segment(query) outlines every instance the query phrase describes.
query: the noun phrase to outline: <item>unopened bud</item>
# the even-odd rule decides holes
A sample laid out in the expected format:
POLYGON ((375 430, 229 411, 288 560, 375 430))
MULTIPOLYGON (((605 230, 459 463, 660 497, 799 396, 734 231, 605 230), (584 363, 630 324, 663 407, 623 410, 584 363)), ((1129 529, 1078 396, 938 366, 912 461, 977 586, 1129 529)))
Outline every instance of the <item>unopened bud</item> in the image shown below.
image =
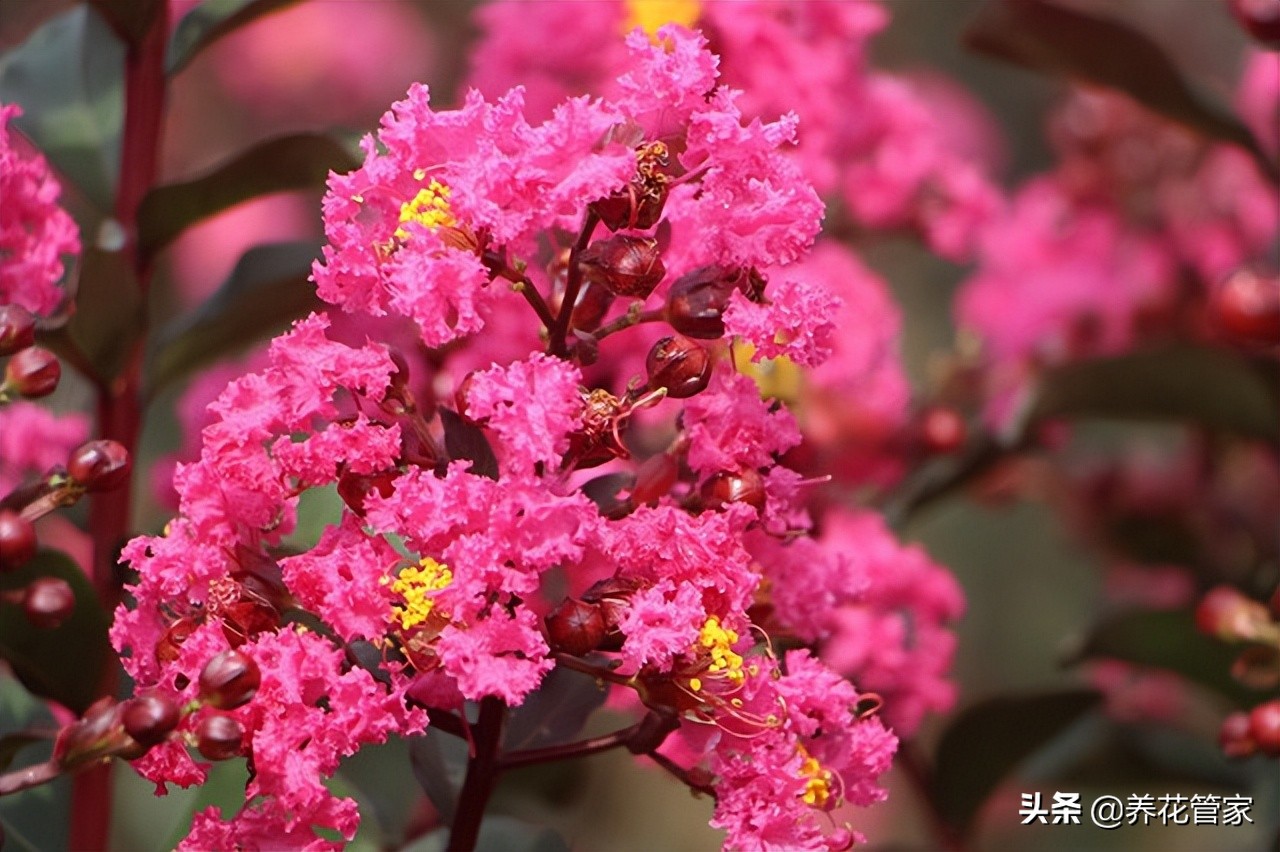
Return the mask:
POLYGON ((53 577, 40 577, 30 583, 26 588, 23 600, 23 610, 28 621, 38 629, 56 629, 73 613, 76 604, 74 592, 66 581, 53 577))
MULTIPOLYGON (((1246 268, 1238 270, 1225 279, 1213 294, 1212 305, 1217 323, 1228 336, 1239 341, 1266 344, 1280 344, 1280 276, 1261 274, 1255 270, 1246 268)), ((1276 8, 1280 11, 1280 0, 1276 0, 1276 8)))
POLYGON ((758 511, 763 511, 766 503, 766 494, 763 479, 759 473, 751 468, 736 473, 721 472, 714 475, 704 482, 700 492, 704 502, 710 508, 717 508, 732 503, 744 503, 753 507, 758 511))
POLYGON ((1197 607, 1195 617, 1197 628, 1202 632, 1228 642, 1247 641, 1265 636, 1273 626, 1266 607, 1230 586, 1218 586, 1208 592, 1197 607))
POLYGON ((112 490, 126 484, 131 470, 131 459, 123 444, 110 440, 94 440, 84 444, 73 452, 67 461, 67 472, 71 479, 90 492, 102 492, 112 490))
POLYGON ((598 606, 575 598, 568 598, 545 618, 551 647, 573 655, 582 655, 598 648, 603 640, 606 632, 604 621, 598 606))
POLYGON ((235 719, 226 715, 212 714, 204 717, 196 727, 196 747, 200 754, 209 760, 216 761, 229 759, 240 753, 243 744, 244 734, 243 726, 235 719))
POLYGON ((963 417, 951 407, 935 406, 925 410, 919 418, 918 432, 921 449, 930 454, 946 454, 955 452, 963 447, 967 438, 967 426, 963 417))
POLYGON ((256 662, 250 657, 236 650, 226 650, 213 657, 204 667, 199 678, 200 695, 209 704, 220 709, 236 709, 251 700, 261 684, 261 672, 256 662))
POLYGON ((1230 9, 1242 26, 1257 40, 1274 49, 1280 49, 1280 0, 1229 0, 1230 9))
POLYGON ((713 265, 696 269, 674 281, 668 294, 665 316, 671 326, 684 335, 699 339, 718 339, 725 334, 723 314, 735 289, 739 290, 751 300, 762 299, 765 282, 754 270, 732 269, 713 265))
POLYGON ((173 700, 161 693, 144 693, 126 701, 123 706, 122 720, 126 733, 141 745, 148 748, 166 739, 178 724, 180 717, 179 709, 173 700))
POLYGON ((1248 714, 1241 712, 1236 712, 1227 716, 1224 720, 1219 733, 1219 744, 1224 753, 1230 757, 1243 757, 1251 755, 1257 751, 1257 745, 1251 734, 1251 720, 1248 714))
POLYGON ((36 320, 33 314, 21 305, 15 304, 0 305, 0 356, 8 356, 34 345, 36 320))
POLYGON ((580 256, 579 261, 588 280, 601 284, 615 295, 638 299, 645 299, 664 277, 665 269, 656 239, 625 235, 615 235, 591 244, 580 256))
POLYGON ((711 373, 711 360, 706 350, 700 345, 687 338, 678 336, 662 338, 654 344, 646 359, 646 369, 649 380, 648 386, 650 390, 665 388, 669 398, 686 398, 698 394, 708 386, 711 373))
POLYGON ((49 395, 56 389, 61 375, 61 367, 57 358, 50 352, 40 347, 30 346, 14 354, 7 363, 5 373, 5 385, 24 397, 37 398, 49 395))
POLYGON ((1280 700, 1273 700, 1254 707, 1249 715, 1249 734, 1261 751, 1272 756, 1280 756, 1280 700))
POLYGON ((0 571, 11 571, 26 563, 34 556, 37 548, 37 538, 33 525, 18 513, 7 509, 0 509, 0 571))

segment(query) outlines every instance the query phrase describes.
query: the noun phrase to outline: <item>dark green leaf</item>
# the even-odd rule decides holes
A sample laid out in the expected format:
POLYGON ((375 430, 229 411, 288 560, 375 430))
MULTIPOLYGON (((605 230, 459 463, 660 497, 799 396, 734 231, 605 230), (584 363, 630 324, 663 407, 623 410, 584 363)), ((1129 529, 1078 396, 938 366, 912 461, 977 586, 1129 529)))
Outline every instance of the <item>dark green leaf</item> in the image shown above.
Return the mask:
POLYGON ((451 822, 457 806, 457 798, 465 777, 468 761, 468 747, 464 740, 452 736, 430 727, 423 736, 409 739, 410 764, 415 778, 427 796, 446 822, 451 822))
POLYGON ((935 802, 945 818, 963 832, 967 832, 982 803, 1019 764, 1053 739, 1097 704, 1100 696, 1091 691, 1076 690, 1053 693, 997 697, 980 703, 961 713, 947 728, 938 747, 934 783, 935 802))
POLYGON ((607 514, 621 506, 623 501, 618 498, 619 492, 625 488, 631 488, 635 481, 635 475, 628 473, 612 473, 596 477, 585 483, 581 489, 586 496, 596 504, 602 514, 607 514))
MULTIPOLYGON (((71 816, 70 803, 71 782, 69 778, 64 777, 28 790, 0 797, 0 829, 4 830, 3 849, 7 852, 39 852, 46 850, 67 848, 68 828, 71 816)), ((0 731, 10 732, 35 728, 56 729, 57 725, 45 703, 34 696, 10 675, 0 675, 0 731)), ((22 755, 20 766, 31 766, 49 759, 52 753, 52 740, 33 746, 22 755)), ((11 613, 0 614, 0 622, 9 619, 11 613)))
POLYGON ((146 194, 139 212, 139 243, 144 256, 152 256, 193 224, 245 201, 270 193, 310 188, 322 188, 330 171, 346 171, 359 164, 343 144, 328 136, 312 133, 301 133, 264 141, 241 153, 198 179, 159 187, 146 194))
POLYGON ((123 113, 123 81, 124 47, 104 20, 87 5, 79 5, 47 22, 22 44, 0 58, 0 102, 21 104, 25 113, 12 123, 41 149, 55 168, 79 187, 83 194, 101 210, 111 210, 120 156, 120 136, 123 113))
POLYGON ((1148 721, 1138 724, 1123 724, 1099 717, 1097 728, 1088 742, 1076 744, 1052 779, 1061 782, 1069 782, 1074 786, 1092 786, 1125 789, 1174 789, 1216 787, 1233 793, 1249 787, 1249 771, 1240 762, 1227 759, 1212 739, 1148 721))
POLYGON ((143 331, 143 316, 139 284, 123 252, 109 252, 91 245, 84 250, 74 285, 75 309, 64 326, 47 338, 50 348, 95 379, 108 383, 123 369, 143 331))
POLYGON ((1093 16, 1043 0, 987 0, 966 33, 966 43, 977 50, 1035 70, 1062 75, 1122 90, 1156 112, 1214 137, 1241 145, 1253 152, 1266 169, 1275 175, 1275 164, 1260 149, 1246 127, 1225 108, 1208 99, 1189 82, 1152 39, 1119 21, 1093 16))
POLYGON ((591 676, 558 666, 550 672, 536 691, 530 694, 522 705, 512 710, 503 731, 502 747, 504 751, 510 751, 558 745, 571 741, 579 735, 589 716, 604 703, 608 693, 591 676))
POLYGON ((29 733, 17 732, 0 737, 0 770, 7 769, 12 763, 17 754, 27 746, 35 743, 47 741, 46 737, 29 733))
POLYGON ((451 410, 441 407, 440 412, 443 426, 446 450, 451 460, 468 460, 472 462, 470 473, 497 480, 499 476, 498 463, 495 454, 482 429, 467 421, 451 410))
POLYGON ((290 322, 320 306, 309 279, 311 263, 319 254, 320 246, 317 242, 302 241, 269 244, 254 247, 243 254, 228 279, 215 294, 192 314, 173 323, 157 334, 157 344, 148 358, 147 381, 148 392, 153 392, 196 369, 249 344, 286 328, 290 322))
POLYGON ((1071 662, 1093 659, 1116 659, 1136 665, 1172 671, 1224 695, 1242 707, 1249 707, 1265 699, 1269 693, 1247 689, 1231 676, 1231 667, 1243 648, 1224 644, 1202 634, 1196 629, 1192 612, 1175 611, 1133 610, 1107 618, 1094 628, 1077 654, 1072 655, 1071 662))
POLYGON ((1084 416, 1146 420, 1170 419, 1189 420, 1214 428, 1273 442, 1280 438, 1280 403, 1273 394, 1267 381, 1246 361, 1226 351, 1204 348, 1180 347, 1077 362, 1049 372, 1042 381, 1033 417, 1084 416))
POLYGON ((139 44, 152 26, 167 0, 89 0, 90 5, 94 7, 121 37, 132 44, 139 44))
POLYGON ((38 577, 55 577, 63 579, 71 586, 76 598, 75 610, 63 624, 52 630, 33 627, 10 603, 0 619, 0 656, 9 662, 20 681, 34 694, 56 700, 79 715, 95 700, 105 667, 113 662, 107 635, 109 621, 85 575, 66 555, 56 551, 41 549, 34 558, 13 572, 0 575, 0 589, 20 589, 38 577))
POLYGON ((197 7, 193 9, 178 22, 168 47, 166 59, 166 72, 172 76, 183 68, 200 52, 224 36, 270 13, 275 12, 296 4, 300 0, 206 0, 197 7))

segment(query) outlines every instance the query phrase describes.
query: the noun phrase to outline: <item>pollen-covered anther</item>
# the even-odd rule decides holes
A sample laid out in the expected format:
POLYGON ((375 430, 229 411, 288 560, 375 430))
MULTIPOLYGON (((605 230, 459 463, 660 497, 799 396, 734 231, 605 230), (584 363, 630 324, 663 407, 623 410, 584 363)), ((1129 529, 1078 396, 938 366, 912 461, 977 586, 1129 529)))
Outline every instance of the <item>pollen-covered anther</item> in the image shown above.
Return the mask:
POLYGON ((835 783, 833 774, 822 766, 818 760, 810 755, 801 746, 802 761, 798 775, 806 782, 801 797, 805 804, 818 809, 827 809, 829 805, 833 804, 833 789, 835 783))
MULTIPOLYGON (((709 616, 703 626, 699 636, 699 645, 707 652, 711 659, 707 669, 709 673, 722 676, 735 684, 741 684, 745 676, 742 656, 735 652, 732 647, 740 638, 735 631, 724 628, 717 616, 709 616)), ((693 686, 694 682, 701 682, 696 677, 689 683, 696 692, 699 687, 693 686)))
POLYGON ((435 609, 434 593, 448 587, 454 578, 448 567, 428 557, 423 557, 417 566, 406 567, 390 585, 391 590, 402 599, 394 603, 391 616, 393 622, 404 630, 409 630, 426 621, 435 609))
POLYGON ((403 241, 410 238, 411 233, 405 226, 411 223, 416 223, 429 230, 456 226, 456 221, 449 204, 451 189, 433 179, 429 185, 419 190, 415 196, 402 204, 399 216, 400 225, 394 233, 395 238, 403 241))

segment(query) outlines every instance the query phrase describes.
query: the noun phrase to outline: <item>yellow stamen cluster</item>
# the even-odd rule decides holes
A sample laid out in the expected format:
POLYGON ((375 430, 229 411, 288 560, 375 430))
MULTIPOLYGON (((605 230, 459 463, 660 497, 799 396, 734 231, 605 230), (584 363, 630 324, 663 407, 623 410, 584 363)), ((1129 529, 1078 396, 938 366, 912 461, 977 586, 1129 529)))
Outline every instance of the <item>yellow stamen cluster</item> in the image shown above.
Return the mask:
MULTIPOLYGON (((723 628, 717 616, 709 616, 700 631, 698 643, 709 654, 711 661, 707 668, 708 673, 715 675, 722 675, 735 684, 741 684, 745 676, 742 657, 731 648, 738 641, 739 636, 735 631, 723 628)), ((696 692, 702 689, 702 679, 694 677, 690 681, 690 688, 696 692)))
POLYGON ((404 630, 408 630, 425 621, 434 609, 435 602, 431 593, 444 589, 452 582, 453 576, 449 568, 430 558, 423 558, 416 567, 405 568, 391 584, 391 590, 403 599, 393 605, 392 620, 404 630))
POLYGON ((626 0, 625 5, 627 12, 623 29, 625 34, 638 26, 652 37, 661 26, 670 23, 679 24, 687 28, 693 28, 700 16, 701 6, 699 0, 626 0))
POLYGON ((755 381, 763 398, 774 399, 790 404, 796 403, 799 399, 804 376, 801 368, 785 356, 753 362, 751 358, 755 350, 751 344, 738 342, 735 346, 735 360, 742 364, 738 371, 755 381))
POLYGON ((418 191, 414 198, 402 204, 399 216, 400 225, 394 234, 397 239, 404 240, 409 238, 410 233, 404 226, 411 222, 416 222, 431 231, 441 227, 451 227, 457 224, 449 204, 450 188, 433 179, 428 186, 418 191))
POLYGON ((833 774, 828 770, 823 768, 818 760, 810 755, 804 748, 800 746, 800 752, 803 758, 798 777, 805 779, 805 787, 801 797, 805 804, 818 809, 825 809, 832 799, 833 774))

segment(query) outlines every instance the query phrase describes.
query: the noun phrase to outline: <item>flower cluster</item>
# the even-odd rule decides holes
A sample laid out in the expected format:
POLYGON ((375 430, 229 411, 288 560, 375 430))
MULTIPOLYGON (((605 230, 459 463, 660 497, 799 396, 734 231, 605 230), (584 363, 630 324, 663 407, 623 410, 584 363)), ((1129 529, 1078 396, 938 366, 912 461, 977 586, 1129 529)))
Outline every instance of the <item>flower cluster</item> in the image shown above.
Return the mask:
POLYGON ((57 285, 64 276, 64 256, 78 254, 80 247, 78 232, 74 220, 57 204, 60 188, 42 155, 24 152, 11 135, 9 123, 21 113, 16 105, 0 105, 0 195, 4 200, 0 213, 0 304, 18 304, 39 315, 50 315, 62 305, 66 294, 57 285))
MULTIPOLYGON (((357 812, 318 781, 362 745, 421 731, 430 719, 465 726, 468 702, 518 708, 557 666, 585 672, 636 698, 651 730, 626 742, 716 796, 715 824, 730 828, 726 846, 842 846, 854 836, 828 815, 841 803, 872 804, 897 740, 851 683, 807 652, 775 653, 777 637, 816 643, 834 629, 827 609, 857 605, 879 582, 813 537, 801 476, 778 462, 801 441, 794 416, 737 369, 744 352, 812 365, 839 346, 831 333, 841 300, 801 261, 818 232, 823 204, 783 149, 795 139, 796 118, 745 119, 737 92, 717 84, 716 59, 700 36, 672 26, 626 39, 627 62, 608 99, 571 98, 532 124, 519 88, 489 102, 473 91, 455 111, 434 111, 422 85, 389 110, 356 172, 332 176, 324 203, 327 246, 313 273, 321 297, 361 318, 408 318, 418 333, 410 354, 373 342, 339 343, 327 317, 313 314, 271 345, 264 367, 232 382, 209 407, 199 459, 177 467, 178 516, 161 536, 136 538, 123 554, 137 572, 130 605, 119 609, 111 636, 135 682, 183 707, 193 706, 208 660, 233 649, 255 661, 262 677, 256 696, 237 708, 209 706, 186 715, 134 765, 156 783, 197 784, 206 770, 183 747, 234 724, 233 749, 199 748, 205 758, 243 752, 254 766, 243 810, 228 819, 212 810, 199 816, 184 847, 326 845, 313 828, 353 836, 357 812), (316 488, 334 488, 344 506, 314 542, 294 531, 300 499, 316 488), (801 590, 821 588, 817 603, 802 600, 801 590)), ((856 354, 874 374, 878 355, 856 354)))

